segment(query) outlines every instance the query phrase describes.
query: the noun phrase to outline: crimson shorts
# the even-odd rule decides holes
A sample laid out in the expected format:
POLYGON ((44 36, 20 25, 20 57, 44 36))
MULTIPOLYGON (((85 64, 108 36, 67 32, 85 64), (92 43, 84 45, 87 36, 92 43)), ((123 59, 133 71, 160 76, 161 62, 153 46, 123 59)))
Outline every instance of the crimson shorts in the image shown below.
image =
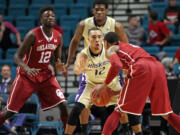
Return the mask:
POLYGON ((120 94, 119 100, 116 109, 120 108, 120 111, 128 113, 137 115, 141 115, 142 112, 146 101, 148 96, 150 98, 152 115, 165 115, 171 113, 172 113, 172 111, 170 103, 169 94, 168 90, 166 77, 164 68, 162 64, 156 60, 152 58, 140 58, 135 64, 131 65, 128 73, 128 77, 125 79, 125 83, 124 83, 122 92, 120 94))
POLYGON ((8 110, 14 112, 18 112, 31 95, 35 92, 36 92, 39 98, 41 104, 42 110, 50 109, 51 108, 55 106, 64 101, 65 101, 65 96, 64 98, 63 92, 55 77, 56 76, 50 76, 48 79, 48 76, 44 77, 43 77, 39 79, 43 81, 41 82, 40 82, 36 79, 31 79, 31 77, 27 77, 27 75, 22 74, 18 74, 15 79, 12 86, 11 92, 9 96, 7 107, 8 110), (41 79, 44 78, 44 80, 43 80, 41 79))

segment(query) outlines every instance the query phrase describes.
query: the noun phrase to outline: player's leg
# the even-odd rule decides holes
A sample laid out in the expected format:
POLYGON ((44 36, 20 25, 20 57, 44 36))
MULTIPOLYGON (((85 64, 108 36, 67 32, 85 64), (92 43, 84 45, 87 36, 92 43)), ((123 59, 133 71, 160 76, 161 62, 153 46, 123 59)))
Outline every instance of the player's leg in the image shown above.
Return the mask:
MULTIPOLYGON (((128 134, 130 134, 129 131, 130 133, 129 128, 128 122, 129 123, 127 114, 124 114, 122 118, 120 119, 121 127, 122 127, 121 130, 123 133, 124 134, 130 135, 128 134)), ((117 103, 118 95, 113 97, 112 97, 110 101, 106 106, 108 114, 107 118, 112 112, 113 112, 116 104, 117 103)), ((118 134, 117 128, 112 134, 114 135, 118 134)))
POLYGON ((135 133, 137 135, 142 135, 142 129, 140 121, 140 116, 136 115, 128 114, 129 121, 130 125, 135 133))
POLYGON ((176 129, 179 134, 180 132, 180 116, 176 114, 174 113, 175 112, 171 113, 167 115, 162 115, 162 117, 168 121, 174 129, 176 129))
MULTIPOLYGON (((80 121, 81 128, 81 132, 84 134, 87 134, 88 130, 87 127, 88 129, 88 122, 90 113, 90 109, 88 108, 84 108, 81 113, 79 117, 80 121)), ((76 96, 75 100, 77 103, 82 94, 85 89, 87 81, 86 83, 86 77, 85 73, 82 73, 80 76, 79 81, 79 85, 80 87, 76 96)))
POLYGON ((76 125, 78 121, 80 114, 85 107, 85 105, 81 103, 77 102, 76 101, 75 105, 70 113, 66 126, 65 133, 67 135, 72 135, 76 127, 76 125))
POLYGON ((12 116, 19 111, 26 101, 32 94, 34 91, 33 87, 34 89, 33 83, 30 82, 32 81, 29 81, 26 77, 18 75, 15 79, 12 86, 11 92, 8 99, 7 105, 3 111, 1 112, 0 113, 0 125, 2 125, 6 119, 10 118, 12 116))
POLYGON ((115 110, 106 121, 104 128, 102 133, 105 135, 110 135, 112 132, 116 127, 118 120, 122 117, 123 113, 128 113, 136 115, 141 115, 143 109, 147 98, 151 89, 152 83, 153 82, 151 78, 150 76, 149 78, 149 68, 145 63, 144 65, 145 60, 143 58, 142 61, 140 60, 136 63, 130 67, 130 72, 128 72, 128 78, 125 78, 125 80, 122 91, 120 94, 120 99, 119 97, 118 103, 115 109, 115 110), (113 126, 112 128, 110 125, 111 123, 113 126))
POLYGON ((58 106, 58 107, 60 111, 60 117, 63 123, 64 127, 65 130, 65 126, 67 122, 68 116, 68 111, 66 102, 61 102, 58 106))
POLYGON ((90 112, 90 109, 88 108, 84 108, 81 113, 79 119, 80 117, 81 131, 83 134, 84 135, 88 134, 88 124, 90 112))
POLYGON ((65 128, 68 117, 68 115, 67 106, 65 101, 66 101, 62 90, 59 84, 54 76, 52 76, 52 77, 45 81, 41 83, 40 88, 37 92, 37 94, 41 103, 41 107, 44 111, 52 108, 56 106, 58 106, 58 107, 60 111, 60 117, 63 123, 64 128, 65 128))
POLYGON ((169 94, 168 90, 166 77, 165 72, 163 66, 160 62, 157 62, 154 66, 153 71, 154 69, 154 84, 153 88, 154 88, 151 92, 149 98, 150 96, 151 105, 152 115, 160 115, 169 122, 172 126, 173 127, 180 133, 180 118, 177 114, 173 113, 170 102, 169 94))
MULTIPOLYGON (((73 133, 75 131, 71 129, 75 129, 78 119, 79 118, 81 113, 84 108, 89 108, 90 102, 90 93, 94 86, 94 85, 87 83, 84 90, 83 91, 75 105, 75 106, 72 110, 68 119, 68 122, 66 126, 65 134, 69 135, 73 133)), ((87 120, 86 117, 85 120, 87 120)), ((89 118, 89 115, 88 116, 89 118)))

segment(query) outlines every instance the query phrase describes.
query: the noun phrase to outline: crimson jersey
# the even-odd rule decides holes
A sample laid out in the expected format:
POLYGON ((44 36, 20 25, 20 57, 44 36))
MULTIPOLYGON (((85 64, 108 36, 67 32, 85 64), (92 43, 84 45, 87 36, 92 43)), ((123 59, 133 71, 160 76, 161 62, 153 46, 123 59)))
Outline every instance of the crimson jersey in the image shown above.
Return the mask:
POLYGON ((41 26, 32 30, 35 34, 36 40, 34 46, 33 44, 29 52, 25 54, 25 56, 23 60, 24 62, 25 63, 31 68, 43 69, 44 70, 48 68, 48 65, 51 59, 52 55, 54 51, 60 43, 60 33, 54 29, 52 35, 50 38, 46 36, 42 29, 42 27, 41 26))
POLYGON ((160 42, 160 41, 164 40, 165 37, 169 34, 170 30, 163 22, 158 22, 155 24, 149 23, 148 31, 149 33, 149 39, 150 43, 160 42))
POLYGON ((118 55, 123 65, 123 69, 129 69, 129 65, 131 65, 136 62, 137 59, 140 58, 151 57, 153 57, 141 48, 137 46, 131 44, 120 42, 119 43, 119 50, 118 55))
POLYGON ((180 64, 180 48, 176 51, 175 56, 175 58, 177 58, 180 64))

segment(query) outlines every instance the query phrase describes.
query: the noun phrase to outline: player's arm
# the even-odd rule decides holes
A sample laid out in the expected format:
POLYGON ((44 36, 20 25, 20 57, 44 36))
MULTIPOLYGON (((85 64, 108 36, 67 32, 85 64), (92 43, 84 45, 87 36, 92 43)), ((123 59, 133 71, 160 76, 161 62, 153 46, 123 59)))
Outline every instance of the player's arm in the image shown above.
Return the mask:
POLYGON ((122 62, 120 60, 119 56, 117 54, 118 49, 119 51, 119 46, 113 45, 115 46, 110 47, 107 51, 107 57, 111 58, 110 59, 111 66, 109 70, 106 78, 105 83, 107 85, 117 76, 120 71, 121 68, 122 70, 122 62))
POLYGON ((30 52, 30 50, 33 44, 34 46, 35 42, 35 33, 33 31, 29 31, 31 32, 28 32, 21 46, 20 45, 17 51, 14 56, 15 63, 21 67, 28 75, 33 76, 37 74, 37 72, 38 74, 40 69, 37 69, 31 68, 22 61, 24 60, 22 60, 24 55, 26 54, 24 53, 30 52))
POLYGON ((63 39, 61 33, 60 36, 60 42, 54 53, 54 55, 55 67, 57 71, 64 71, 64 63, 61 63, 62 48, 63 44, 63 39))
POLYGON ((79 75, 84 72, 86 71, 86 65, 87 59, 87 55, 83 53, 78 53, 78 56, 77 54, 76 58, 73 69, 74 74, 79 75))
POLYGON ((120 60, 118 55, 117 54, 118 49, 119 51, 119 46, 115 46, 115 45, 111 47, 107 50, 107 54, 106 55, 110 58, 111 66, 109 70, 106 78, 104 83, 102 84, 97 84, 94 89, 92 95, 94 97, 98 97, 99 95, 99 93, 100 95, 102 91, 107 90, 107 86, 118 74, 120 70, 121 68, 122 70, 122 64, 120 60))
POLYGON ((71 63, 76 51, 77 51, 79 43, 82 37, 83 32, 85 24, 84 21, 83 21, 79 22, 79 23, 77 27, 76 31, 70 43, 68 54, 68 57, 66 65, 67 69, 69 67, 71 63))
POLYGON ((115 24, 115 31, 118 35, 121 42, 129 43, 128 42, 128 38, 125 32, 124 27, 122 24, 116 21, 115 24))

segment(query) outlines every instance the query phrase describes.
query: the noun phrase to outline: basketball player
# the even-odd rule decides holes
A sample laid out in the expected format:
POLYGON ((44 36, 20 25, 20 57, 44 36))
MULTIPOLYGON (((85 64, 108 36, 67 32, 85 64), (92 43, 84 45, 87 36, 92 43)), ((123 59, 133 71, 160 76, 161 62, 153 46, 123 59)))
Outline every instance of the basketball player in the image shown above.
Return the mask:
POLYGON ((61 112, 61 118, 63 122, 64 126, 65 126, 67 119, 68 114, 66 106, 65 98, 63 92, 56 79, 52 74, 51 70, 48 67, 51 58, 54 52, 55 56, 56 64, 55 66, 58 71, 60 71, 64 69, 63 63, 60 62, 62 44, 62 37, 60 33, 53 29, 55 21, 55 16, 53 7, 49 6, 42 7, 39 12, 40 14, 40 20, 42 25, 28 32, 23 42, 22 46, 20 46, 16 53, 14 57, 15 62, 18 64, 17 75, 13 83, 11 92, 8 101, 6 109, 0 112, 0 124, 2 125, 4 121, 19 111, 26 101, 32 94, 32 93, 36 92, 38 96, 41 103, 42 110, 46 110, 56 106, 58 106, 61 112))
MULTIPOLYGON (((97 83, 101 83, 105 81, 104 80, 108 72, 110 65, 111 67, 109 60, 106 58, 105 53, 105 49, 102 44, 103 40, 103 35, 101 30, 95 27, 90 29, 89 30, 89 36, 90 46, 84 49, 77 55, 73 70, 76 75, 80 75, 80 74, 85 72, 86 74, 86 81, 87 83, 83 92, 76 103, 74 108, 72 110, 68 119, 68 123, 66 127, 65 134, 70 135, 72 135, 75 129, 79 116, 81 112, 84 108, 90 108, 91 105, 90 94, 92 90, 96 85, 97 83)), ((119 79, 118 75, 112 82, 109 86, 114 92, 115 90, 118 95, 122 87, 121 86, 119 80, 119 79)), ((110 104, 116 104, 117 102, 117 97, 116 95, 113 99, 112 97, 113 103, 111 101, 110 104)))
MULTIPOLYGON (((80 41, 82 38, 83 36, 84 40, 84 48, 87 48, 90 44, 88 40, 88 30, 91 28, 96 27, 102 30, 103 34, 103 35, 110 31, 115 32, 117 32, 120 39, 120 41, 128 43, 128 39, 125 33, 124 28, 122 24, 116 21, 112 18, 107 16, 108 12, 108 5, 106 0, 95 0, 93 4, 93 12, 94 16, 81 21, 80 21, 78 25, 75 33, 70 43, 68 58, 66 64, 66 72, 63 74, 67 74, 67 71, 71 63, 77 49, 80 41)), ((87 127, 88 119, 86 119, 89 114, 89 110, 83 110, 83 111, 81 114, 80 120, 82 125, 86 127, 85 128, 87 127), (83 118, 83 114, 85 114, 85 118, 83 118)), ((80 80, 85 80, 85 75, 84 73, 80 75, 80 80)), ((127 123, 128 122, 127 118, 123 120, 123 123, 127 123)), ((80 81, 80 86, 84 85, 84 81, 80 81)), ((142 127, 140 126, 138 126, 138 129, 142 127)), ((132 121, 134 121, 133 119, 132 121)), ((79 91, 78 92, 79 94, 79 91)))
POLYGON ((111 31, 114 32, 118 33, 118 35, 120 39, 120 41, 128 43, 128 39, 125 33, 124 28, 122 24, 116 21, 112 18, 107 16, 108 12, 108 5, 106 0, 95 0, 93 4, 93 12, 94 16, 81 21, 80 21, 78 25, 75 33, 70 43, 69 51, 66 66, 68 69, 70 65, 77 49, 80 41, 82 38, 83 36, 84 40, 84 48, 87 48, 90 44, 88 40, 88 30, 91 28, 96 27, 102 30, 103 34, 105 34, 111 31))
POLYGON ((117 126, 120 119, 124 113, 128 113, 136 115, 141 115, 143 109, 148 96, 151 102, 151 107, 152 115, 159 115, 166 119, 180 134, 180 117, 173 112, 170 105, 169 95, 167 86, 167 82, 164 68, 162 64, 142 49, 136 46, 131 45, 126 43, 119 42, 119 36, 114 32, 110 32, 104 36, 105 46, 107 50, 106 56, 110 59, 111 65, 106 79, 103 84, 98 84, 96 88, 95 87, 96 92, 94 96, 98 95, 99 91, 104 90, 111 82, 116 76, 119 73, 120 69, 128 69, 128 74, 126 79, 125 77, 125 83, 123 86, 122 92, 120 93, 120 97, 117 104, 115 109, 111 115, 108 118, 105 123, 102 133, 102 135, 110 135, 117 126))

